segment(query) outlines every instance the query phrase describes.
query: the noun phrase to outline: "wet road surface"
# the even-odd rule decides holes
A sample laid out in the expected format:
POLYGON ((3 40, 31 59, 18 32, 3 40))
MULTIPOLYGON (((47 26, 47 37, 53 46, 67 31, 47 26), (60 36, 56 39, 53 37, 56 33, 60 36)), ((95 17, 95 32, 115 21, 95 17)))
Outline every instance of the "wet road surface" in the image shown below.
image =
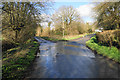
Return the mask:
POLYGON ((29 72, 27 74, 26 78, 116 78, 120 77, 120 68, 119 70, 120 64, 116 63, 113 61, 103 57, 104 56, 102 56, 95 54, 89 49, 85 46, 85 42, 90 39, 91 36, 94 36, 92 35, 90 35, 83 38, 80 38, 75 40, 67 41, 60 41, 56 43, 55 43, 48 41, 45 42, 40 44, 40 48, 39 46, 40 51, 37 55, 37 57, 34 62, 33 62, 29 72))

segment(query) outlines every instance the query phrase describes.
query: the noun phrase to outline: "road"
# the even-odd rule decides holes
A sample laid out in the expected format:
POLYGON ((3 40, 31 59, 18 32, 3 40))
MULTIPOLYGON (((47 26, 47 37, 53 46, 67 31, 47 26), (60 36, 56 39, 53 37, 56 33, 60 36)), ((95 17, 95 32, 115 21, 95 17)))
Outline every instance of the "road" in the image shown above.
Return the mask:
POLYGON ((119 75, 120 69, 119 70, 120 64, 117 63, 102 56, 95 54, 89 49, 86 47, 85 42, 90 39, 91 36, 94 36, 92 35, 88 35, 90 36, 85 36, 85 37, 69 41, 59 41, 55 43, 48 41, 40 44, 40 48, 39 46, 40 52, 38 52, 37 57, 30 68, 30 69, 27 73, 27 74, 26 78, 116 78, 120 77, 120 73, 119 75))

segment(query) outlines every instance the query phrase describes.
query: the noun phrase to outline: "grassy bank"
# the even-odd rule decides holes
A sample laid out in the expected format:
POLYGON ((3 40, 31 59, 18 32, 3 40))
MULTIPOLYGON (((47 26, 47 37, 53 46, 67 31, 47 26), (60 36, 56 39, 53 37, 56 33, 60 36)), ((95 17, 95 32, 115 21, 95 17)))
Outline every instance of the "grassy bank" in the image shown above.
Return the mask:
POLYGON ((46 40, 53 41, 57 41, 66 40, 64 41, 69 40, 71 40, 80 38, 90 34, 91 33, 84 33, 86 34, 74 35, 65 35, 64 38, 62 36, 56 35, 58 36, 54 35, 49 37, 47 36, 42 36, 41 38, 45 39, 46 40))
POLYGON ((19 46, 19 47, 8 50, 5 52, 4 53, 4 54, 7 53, 6 55, 3 55, 3 59, 2 72, 2 77, 5 78, 23 78, 24 76, 24 74, 31 62, 34 60, 36 51, 37 51, 39 44, 35 41, 21 46, 19 46))
POLYGON ((88 34, 82 34, 80 35, 68 36, 64 36, 66 37, 62 39, 64 40, 71 40, 83 37, 88 34))
POLYGON ((63 39, 61 39, 52 37, 42 36, 44 37, 40 37, 42 38, 49 41, 58 41, 63 39))
POLYGON ((86 42, 86 45, 91 49, 94 51, 95 51, 99 54, 102 54, 103 56, 107 56, 108 58, 120 63, 120 50, 119 50, 115 47, 112 46, 111 48, 106 46, 104 46, 98 43, 96 37, 92 37, 89 41, 86 42))

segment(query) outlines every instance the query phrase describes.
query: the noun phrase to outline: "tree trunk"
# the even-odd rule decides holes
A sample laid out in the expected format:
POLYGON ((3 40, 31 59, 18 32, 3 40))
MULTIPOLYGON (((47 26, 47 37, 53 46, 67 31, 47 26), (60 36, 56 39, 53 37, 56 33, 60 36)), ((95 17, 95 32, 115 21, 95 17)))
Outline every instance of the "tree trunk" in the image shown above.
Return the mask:
POLYGON ((18 31, 16 29, 15 34, 15 42, 17 43, 18 42, 17 37, 18 39, 18 31))

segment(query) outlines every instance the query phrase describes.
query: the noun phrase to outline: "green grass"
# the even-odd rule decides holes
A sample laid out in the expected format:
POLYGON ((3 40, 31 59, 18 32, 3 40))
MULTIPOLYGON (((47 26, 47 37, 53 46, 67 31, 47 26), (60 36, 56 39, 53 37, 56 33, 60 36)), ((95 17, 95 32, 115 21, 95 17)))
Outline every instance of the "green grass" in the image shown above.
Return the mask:
MULTIPOLYGON (((3 59, 2 72, 2 77, 5 78, 22 78, 23 75, 24 77, 24 72, 26 71, 28 67, 34 59, 35 57, 36 50, 38 49, 39 44, 38 43, 34 41, 34 42, 30 43, 30 45, 33 45, 28 49, 30 50, 26 53, 25 54, 24 56, 20 56, 16 58, 15 56, 15 58, 11 58, 7 57, 3 59)), ((8 50, 11 51, 15 49, 13 49, 8 50)))
POLYGON ((53 41, 58 41, 62 39, 60 39, 49 37, 40 37, 46 40, 53 41))
POLYGON ((86 42, 86 45, 91 49, 95 51, 99 54, 103 54, 101 55, 106 56, 111 59, 115 61, 120 63, 120 50, 119 50, 115 47, 112 46, 111 48, 106 46, 103 46, 98 43, 97 42, 96 37, 92 37, 89 41, 86 42))
POLYGON ((83 34, 75 36, 71 36, 73 37, 69 36, 69 38, 67 37, 63 38, 60 36, 61 37, 57 36, 60 38, 47 37, 40 37, 46 40, 53 41, 55 41, 66 40, 64 41, 69 40, 78 39, 79 38, 90 34, 94 34, 92 33, 86 33, 88 34, 83 34))
POLYGON ((78 36, 67 38, 63 38, 63 40, 71 40, 79 38, 84 36, 86 35, 78 35, 78 36))

